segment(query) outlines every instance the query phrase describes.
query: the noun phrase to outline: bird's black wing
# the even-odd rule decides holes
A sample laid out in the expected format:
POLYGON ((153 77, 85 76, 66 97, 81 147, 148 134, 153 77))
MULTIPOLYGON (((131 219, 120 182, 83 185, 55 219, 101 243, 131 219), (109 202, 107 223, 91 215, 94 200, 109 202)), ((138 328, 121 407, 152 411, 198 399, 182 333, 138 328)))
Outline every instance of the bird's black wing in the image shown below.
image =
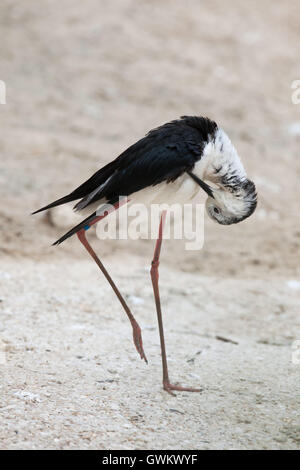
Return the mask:
MULTIPOLYGON (((168 183, 174 181, 185 172, 192 170, 196 162, 200 160, 203 152, 203 148, 218 127, 214 122, 202 117, 182 117, 181 119, 168 123, 151 131, 142 139, 131 146, 113 161, 98 171, 94 175, 68 195, 42 208, 34 213, 68 202, 83 198, 74 208, 80 210, 87 207, 91 204, 104 199, 110 204, 114 204, 121 196, 128 196, 147 187, 156 185, 164 181, 168 183)), ((60 239, 58 244, 75 233, 96 216, 94 213, 60 239)))
POLYGON ((216 124, 206 118, 185 117, 180 120, 173 121, 153 130, 145 137, 130 147, 113 162, 115 166, 110 176, 103 185, 92 191, 74 207, 80 210, 104 198, 108 201, 116 200, 121 196, 128 196, 147 187, 156 185, 164 181, 168 183, 174 181, 185 172, 193 169, 196 162, 201 159, 204 146, 216 128, 216 124))
POLYGON ((73 191, 69 194, 49 204, 32 213, 36 214, 45 210, 70 202, 83 198, 99 187, 113 174, 117 167, 116 159, 105 166, 99 170, 94 174, 87 180, 73 191))
POLYGON ((204 146, 210 136, 215 132, 217 125, 207 118, 190 116, 185 116, 180 119, 170 122, 151 131, 143 138, 131 146, 113 161, 99 170, 86 181, 69 194, 49 204, 34 212, 34 214, 56 206, 83 198, 75 207, 79 210, 103 198, 107 200, 114 200, 122 195, 127 196, 148 186, 155 185, 163 181, 169 182, 173 181, 187 170, 191 170, 196 162, 201 158, 204 146))

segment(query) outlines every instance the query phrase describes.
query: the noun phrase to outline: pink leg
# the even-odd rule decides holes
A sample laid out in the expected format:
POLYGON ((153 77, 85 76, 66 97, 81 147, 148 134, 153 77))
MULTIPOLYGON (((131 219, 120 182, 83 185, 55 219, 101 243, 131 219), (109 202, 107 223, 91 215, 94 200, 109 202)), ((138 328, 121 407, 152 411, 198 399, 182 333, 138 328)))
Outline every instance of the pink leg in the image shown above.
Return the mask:
POLYGON ((154 255, 152 262, 151 271, 151 276, 153 287, 156 306, 159 329, 161 348, 162 361, 163 375, 163 387, 166 391, 172 395, 176 395, 171 391, 175 390, 180 391, 184 391, 199 392, 202 390, 188 387, 183 387, 176 385, 171 384, 169 379, 168 370, 166 351, 164 338, 164 334, 161 308, 158 282, 159 278, 159 273, 158 269, 159 265, 159 260, 162 242, 162 237, 164 224, 166 215, 166 211, 162 211, 158 237, 155 248, 154 255))
MULTIPOLYGON (((147 364, 147 359, 143 348, 143 344, 142 340, 141 329, 138 324, 130 310, 127 304, 109 274, 89 243, 86 238, 85 229, 81 229, 77 234, 80 241, 94 260, 108 281, 114 291, 125 311, 132 326, 133 332, 133 340, 137 350, 140 355, 141 359, 144 359, 147 364)), ((105 214, 95 219, 90 223, 89 222, 89 227, 93 225, 106 216, 108 213, 107 211, 105 214)), ((120 206, 119 205, 115 205, 115 209, 120 206)))

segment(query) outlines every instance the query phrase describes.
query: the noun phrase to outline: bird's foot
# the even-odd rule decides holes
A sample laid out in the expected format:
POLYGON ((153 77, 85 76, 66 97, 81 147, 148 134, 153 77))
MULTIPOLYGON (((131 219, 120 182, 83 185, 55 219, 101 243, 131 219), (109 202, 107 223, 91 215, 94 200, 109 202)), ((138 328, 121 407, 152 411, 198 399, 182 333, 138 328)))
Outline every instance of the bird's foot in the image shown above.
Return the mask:
POLYGON ((143 345, 141 329, 137 323, 135 323, 131 326, 133 326, 133 339, 135 346, 137 350, 140 355, 141 359, 144 359, 146 363, 148 363, 143 347, 143 345))
POLYGON ((183 387, 178 385, 174 385, 172 384, 168 381, 163 381, 163 387, 165 391, 166 391, 173 396, 177 396, 175 395, 177 394, 173 393, 173 390, 178 391, 198 392, 202 392, 202 389, 198 389, 190 387, 183 387))

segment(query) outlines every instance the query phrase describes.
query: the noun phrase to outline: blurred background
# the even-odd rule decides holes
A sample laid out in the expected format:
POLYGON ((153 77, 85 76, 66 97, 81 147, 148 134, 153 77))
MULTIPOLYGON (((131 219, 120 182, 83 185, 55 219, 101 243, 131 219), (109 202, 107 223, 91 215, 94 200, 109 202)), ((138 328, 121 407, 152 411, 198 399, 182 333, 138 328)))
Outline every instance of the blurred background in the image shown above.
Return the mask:
MULTIPOLYGON (((257 344, 279 344, 288 348, 281 358, 283 374, 287 373, 291 342, 299 336, 299 249, 300 105, 292 102, 292 82, 300 78, 299 55, 300 1, 185 0, 39 0, 0 0, 0 79, 6 83, 6 105, 0 105, 0 241, 3 324, 2 336, 6 341, 11 364, 28 356, 17 356, 28 346, 39 349, 39 363, 43 362, 44 344, 55 341, 57 324, 64 325, 71 304, 73 314, 94 322, 100 336, 85 346, 93 351, 98 340, 103 346, 103 356, 107 353, 102 335, 105 322, 114 321, 116 337, 108 340, 121 350, 128 335, 128 349, 134 358, 131 373, 135 373, 135 353, 131 346, 129 329, 122 333, 117 326, 120 322, 118 305, 74 237, 57 249, 49 245, 78 220, 69 209, 58 209, 49 214, 30 217, 32 211, 69 192, 152 128, 183 115, 204 115, 214 120, 227 132, 237 149, 249 176, 257 185, 259 204, 253 216, 237 226, 219 226, 205 218, 205 247, 199 252, 187 252, 179 241, 165 241, 162 256, 165 267, 160 282, 168 281, 163 294, 169 331, 184 320, 207 339, 214 337, 216 332, 243 337, 257 344), (103 320, 95 313, 104 308, 115 311, 114 320, 103 320), (184 310, 173 318, 167 312, 180 307, 184 310), (54 309, 59 318, 50 317, 54 309), (234 307, 240 294, 243 300, 234 307), (49 290, 57 296, 48 298, 49 290)), ((157 373, 159 378, 159 353, 155 317, 148 271, 153 249, 153 241, 99 241, 91 230, 89 236, 134 305, 142 324, 149 324, 148 349, 152 347, 157 357, 157 373)), ((198 434, 180 435, 180 426, 171 421, 179 433, 171 445, 150 432, 138 446, 173 445, 180 441, 201 448, 198 434)), ((295 446, 290 429, 281 443, 266 435, 266 446, 295 446)), ((246 441, 224 440, 224 445, 254 446, 257 421, 246 441)), ((62 325, 62 341, 69 341, 70 352, 80 344, 77 330, 64 334, 62 325)), ((260 418, 270 420, 270 428, 274 429, 274 420, 284 418, 272 409, 260 418)), ((179 330, 173 334, 175 357, 182 341, 179 330)), ((274 366, 270 358, 269 385, 276 381, 274 366)), ((114 445, 131 446, 124 433, 124 439, 119 436, 114 445)), ((232 430, 235 426, 229 415, 221 418, 232 430)), ((13 436, 9 447, 27 444, 13 436)), ((227 355, 220 347, 230 347, 216 342, 216 354, 227 355)), ((208 371, 220 361, 211 356, 208 366, 208 371)), ((77 445, 86 445, 78 433, 74 438, 77 445)), ((73 447, 61 437, 57 446, 73 447)), ((90 439, 90 445, 104 438, 100 436, 90 439)), ((37 387, 39 379, 26 377, 37 387)), ((55 408, 49 407, 48 414, 55 417, 55 408)), ((119 357, 120 370, 127 370, 119 357)), ((255 351, 249 351, 249 362, 255 355, 255 351)), ((51 362, 59 362, 59 351, 51 362)), ((253 375, 257 374, 257 364, 253 364, 253 375)), ((208 448, 214 446, 208 437, 208 448)), ((47 439, 36 445, 47 445, 47 439)), ((89 380, 81 377, 78 384, 89 380)))

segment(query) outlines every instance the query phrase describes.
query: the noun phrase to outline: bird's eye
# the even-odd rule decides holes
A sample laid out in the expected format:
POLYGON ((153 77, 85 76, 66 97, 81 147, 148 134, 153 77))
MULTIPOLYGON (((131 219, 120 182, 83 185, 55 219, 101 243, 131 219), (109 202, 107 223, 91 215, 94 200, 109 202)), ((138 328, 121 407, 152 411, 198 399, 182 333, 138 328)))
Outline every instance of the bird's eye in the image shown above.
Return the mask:
POLYGON ((218 208, 217 207, 213 207, 215 208, 213 209, 216 214, 219 214, 220 212, 218 208))

